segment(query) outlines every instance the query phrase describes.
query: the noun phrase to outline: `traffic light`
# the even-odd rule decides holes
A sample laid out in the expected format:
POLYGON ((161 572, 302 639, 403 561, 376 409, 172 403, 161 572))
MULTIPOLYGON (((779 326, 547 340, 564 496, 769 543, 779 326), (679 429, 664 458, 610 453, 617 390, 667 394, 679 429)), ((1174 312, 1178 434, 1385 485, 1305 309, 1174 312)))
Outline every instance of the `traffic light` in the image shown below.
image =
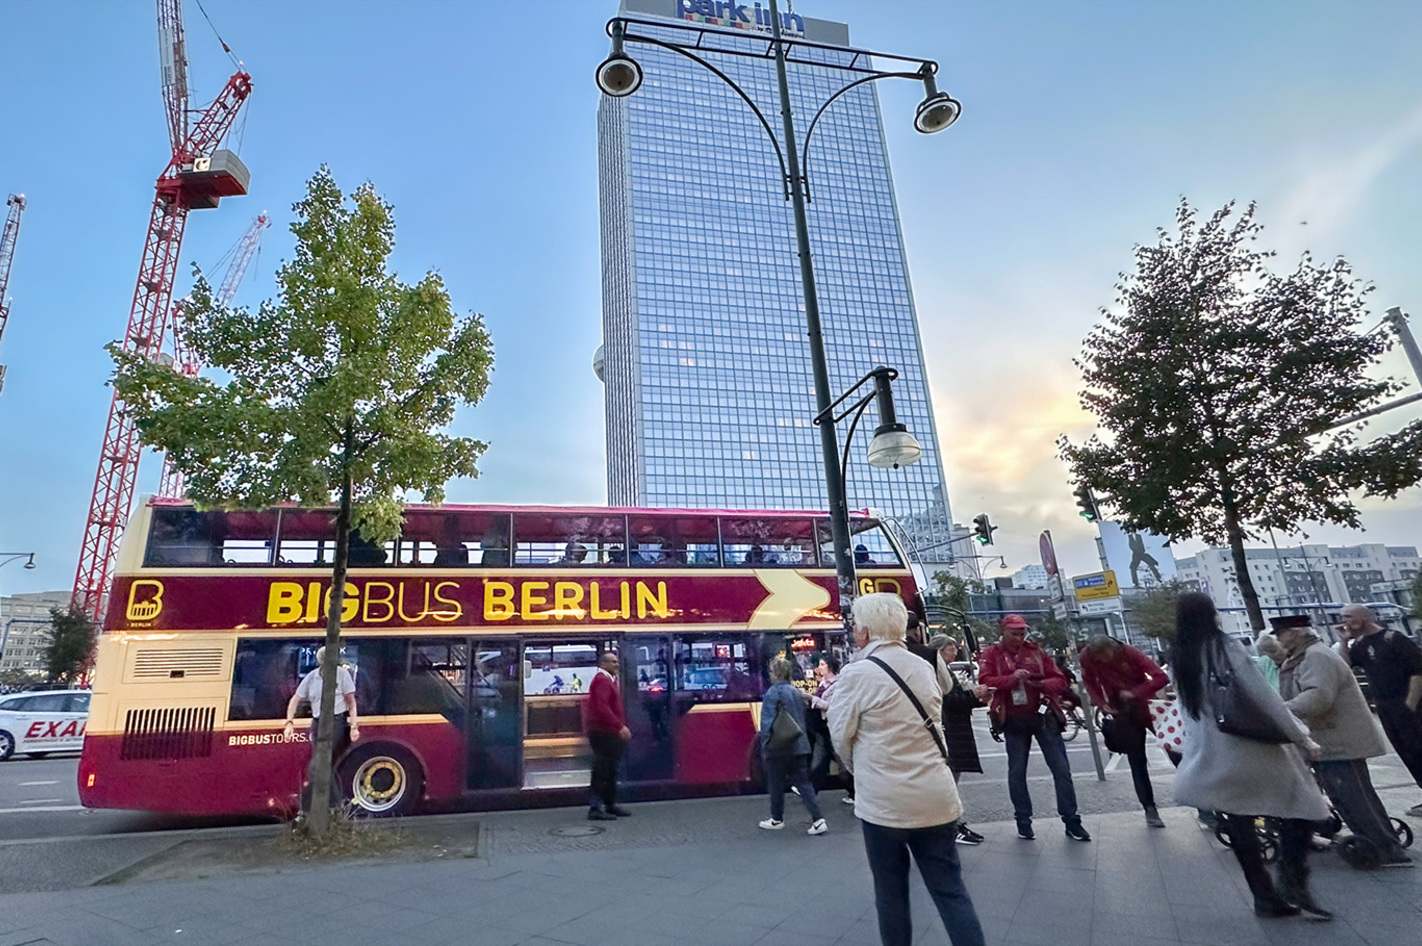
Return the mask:
POLYGON ((996 530, 996 526, 992 526, 986 513, 977 515, 973 520, 974 528, 974 535, 979 544, 984 545, 988 545, 993 544, 992 532, 996 530))
POLYGON ((1099 507, 1089 485, 1083 483, 1077 486, 1075 491, 1076 503, 1080 511, 1080 515, 1090 522, 1096 522, 1100 517, 1099 507))

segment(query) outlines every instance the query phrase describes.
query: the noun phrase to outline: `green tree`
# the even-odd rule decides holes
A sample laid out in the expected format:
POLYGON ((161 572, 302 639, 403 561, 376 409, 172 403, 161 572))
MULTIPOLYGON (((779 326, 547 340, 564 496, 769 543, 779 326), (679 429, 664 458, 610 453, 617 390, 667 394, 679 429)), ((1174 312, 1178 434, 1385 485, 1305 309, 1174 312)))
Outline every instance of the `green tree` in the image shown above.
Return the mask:
POLYGON ((950 611, 951 620, 938 630, 955 632, 961 638, 969 630, 980 645, 995 643, 1001 635, 995 623, 987 621, 972 614, 971 594, 986 594, 987 589, 979 580, 960 577, 944 569, 933 573, 931 577, 932 585, 928 596, 930 605, 950 611), (951 615, 953 611, 962 615, 961 619, 951 615))
POLYGON ((91 665, 95 644, 96 626, 81 609, 72 605, 67 608, 50 608, 51 629, 44 653, 45 673, 48 683, 60 682, 72 687, 91 665))
POLYGON ((1086 483, 1115 508, 1126 529, 1149 530, 1176 540, 1194 537, 1231 547, 1241 594, 1256 632, 1265 624, 1246 564, 1244 544, 1268 528, 1289 533, 1310 522, 1360 525, 1353 490, 1389 496, 1422 478, 1422 462, 1415 447, 1422 424, 1364 447, 1356 443, 1358 424, 1338 428, 1339 420, 1371 407, 1398 388, 1396 382, 1366 376, 1388 344, 1385 335, 1361 333, 1370 287, 1360 284, 1342 258, 1320 267, 1306 253, 1291 273, 1280 276, 1265 265, 1272 254, 1254 246, 1259 230, 1253 204, 1237 215, 1231 202, 1199 224, 1195 211, 1182 199, 1176 214, 1177 234, 1160 231, 1158 245, 1135 248, 1135 272, 1121 275, 1116 306, 1088 336, 1076 364, 1083 373, 1082 405, 1095 415, 1101 433, 1080 446, 1059 439, 1059 451, 1078 481, 1086 483))
POLYGON ((1127 598, 1129 620, 1142 633, 1167 645, 1174 641, 1176 625, 1176 607, 1180 596, 1189 589, 1181 581, 1173 579, 1138 596, 1127 598))
POLYGON ((1033 629, 1034 635, 1043 648, 1052 653, 1057 654, 1066 653, 1069 645, 1074 635, 1071 627, 1068 623, 1058 619, 1052 612, 1040 615, 1033 629))
POLYGON ((279 298, 253 311, 220 307, 201 273, 185 311, 188 343, 203 361, 219 371, 219 379, 184 376, 110 346, 117 367, 115 385, 134 417, 144 443, 166 451, 195 502, 206 507, 259 508, 285 502, 338 507, 334 517, 336 540, 322 676, 321 721, 310 770, 313 803, 308 822, 313 835, 328 830, 336 669, 351 531, 379 544, 397 536, 402 522, 401 501, 408 490, 422 494, 425 502, 440 503, 449 479, 475 476, 485 443, 439 432, 451 423, 457 406, 477 403, 486 392, 493 361, 492 346, 480 315, 457 318, 440 275, 429 271, 415 284, 404 284, 387 268, 395 237, 392 209, 367 182, 346 198, 325 166, 308 183, 306 197, 294 206, 295 254, 278 272, 279 298))
POLYGON ((6 692, 11 692, 19 690, 27 690, 42 682, 42 678, 20 669, 13 669, 0 672, 0 687, 6 692))

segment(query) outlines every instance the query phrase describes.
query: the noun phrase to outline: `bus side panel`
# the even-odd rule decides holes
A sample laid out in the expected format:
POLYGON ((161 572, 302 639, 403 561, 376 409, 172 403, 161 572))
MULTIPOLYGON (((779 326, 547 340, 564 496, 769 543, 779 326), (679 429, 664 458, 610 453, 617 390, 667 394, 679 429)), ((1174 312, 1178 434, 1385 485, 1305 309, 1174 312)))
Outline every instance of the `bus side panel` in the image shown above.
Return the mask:
POLYGON ((698 704, 691 707, 679 720, 675 741, 675 772, 677 781, 686 784, 728 783, 749 780, 751 752, 756 751, 757 731, 750 705, 742 703, 729 704, 698 704))
MULTIPOLYGON (((289 743, 279 727, 231 729, 213 733, 210 756, 184 759, 123 759, 121 734, 87 738, 79 773, 80 800, 86 807, 144 810, 186 814, 232 814, 288 816, 295 812, 310 756, 309 720, 303 720, 289 743)), ((447 801, 463 797, 464 740, 458 728, 444 721, 422 724, 367 722, 360 726, 361 738, 350 750, 400 748, 412 755, 424 771, 426 800, 447 801)))

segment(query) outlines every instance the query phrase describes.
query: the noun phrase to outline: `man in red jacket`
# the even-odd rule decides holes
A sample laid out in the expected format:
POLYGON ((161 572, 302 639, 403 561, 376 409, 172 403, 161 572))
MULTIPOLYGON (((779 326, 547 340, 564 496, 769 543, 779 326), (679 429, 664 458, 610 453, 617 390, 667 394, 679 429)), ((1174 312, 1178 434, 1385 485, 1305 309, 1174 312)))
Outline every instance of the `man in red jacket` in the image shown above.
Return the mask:
POLYGON ((616 804, 618 766, 626 743, 632 736, 626 724, 620 687, 616 680, 619 664, 617 652, 608 650, 601 655, 598 668, 591 681, 585 707, 585 729, 594 757, 591 778, 591 793, 588 819, 606 821, 631 815, 616 804))
POLYGON ((1026 775, 1031 742, 1034 736, 1054 780, 1057 805, 1068 838, 1085 842, 1092 840, 1080 820, 1071 772, 1062 737, 1064 716, 1059 700, 1069 687, 1066 679, 1052 658, 1036 644, 1025 641, 1028 625, 1022 614, 1007 614, 1000 622, 1002 641, 983 650, 979 658, 979 683, 994 690, 988 714, 1003 731, 1008 759, 1008 784, 1020 839, 1035 840, 1031 822, 1033 811, 1026 775))
POLYGON ((1136 793, 1144 810, 1146 822, 1152 827, 1166 827, 1156 807, 1146 756, 1146 732, 1151 729, 1150 699, 1169 682, 1167 675, 1156 663, 1138 649, 1103 634, 1092 636, 1080 656, 1082 679, 1094 703, 1109 716, 1111 724, 1107 736, 1108 750, 1125 755, 1129 763, 1136 793))

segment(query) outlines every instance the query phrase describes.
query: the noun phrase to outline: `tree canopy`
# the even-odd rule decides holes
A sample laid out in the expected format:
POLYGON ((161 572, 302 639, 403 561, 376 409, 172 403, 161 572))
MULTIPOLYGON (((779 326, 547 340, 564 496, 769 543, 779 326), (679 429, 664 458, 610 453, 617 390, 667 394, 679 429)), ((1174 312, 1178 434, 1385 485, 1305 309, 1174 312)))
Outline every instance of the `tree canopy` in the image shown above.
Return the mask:
POLYGON ((1160 640, 1164 645, 1174 642, 1176 627, 1176 606, 1181 595, 1189 590, 1181 581, 1173 579, 1149 590, 1144 594, 1127 598, 1128 616, 1131 623, 1145 635, 1160 640))
POLYGON ((442 502, 449 479, 475 476, 485 443, 444 433, 458 406, 476 404, 486 393, 493 362, 491 341, 479 314, 457 317, 440 275, 430 270, 416 284, 403 284, 387 265, 394 245, 394 211, 367 182, 346 198, 324 166, 308 182, 306 198, 294 205, 295 254, 278 269, 279 297, 254 311, 219 306, 201 273, 183 313, 185 342, 217 376, 188 377, 111 345, 117 387, 145 443, 165 451, 185 480, 188 495, 201 506, 258 508, 284 502, 327 507, 334 499, 336 547, 328 612, 320 733, 312 767, 312 828, 319 834, 329 822, 324 800, 330 772, 331 720, 350 533, 357 529, 364 539, 382 544, 400 533, 402 497, 411 490, 430 503, 442 502))
POLYGON ((1078 480, 1088 484, 1113 508, 1126 529, 1149 530, 1177 541, 1190 537, 1231 546, 1242 596, 1256 631, 1263 628, 1262 613, 1244 561, 1243 543, 1269 529, 1292 533, 1308 522, 1360 526, 1355 491, 1388 496, 1422 479, 1422 459, 1414 448, 1417 430, 1359 446, 1357 424, 1338 426, 1343 419, 1376 405, 1400 385, 1368 375, 1389 343, 1385 334, 1362 332, 1371 288, 1355 279, 1345 259, 1319 265, 1306 253, 1292 271, 1279 276, 1266 265, 1273 254, 1255 245, 1260 231, 1253 203, 1239 213, 1230 202, 1200 223, 1193 208, 1183 199, 1176 212, 1176 233, 1160 230, 1157 245, 1135 247, 1135 272, 1121 274, 1115 309, 1105 309, 1076 362, 1085 380, 1080 402, 1097 418, 1099 433, 1080 446, 1061 439, 1058 449, 1078 480))
POLYGON ((73 687, 91 664, 95 643, 96 628, 94 622, 78 607, 72 605, 67 608, 50 608, 51 630, 44 651, 45 676, 48 682, 60 682, 73 687))

